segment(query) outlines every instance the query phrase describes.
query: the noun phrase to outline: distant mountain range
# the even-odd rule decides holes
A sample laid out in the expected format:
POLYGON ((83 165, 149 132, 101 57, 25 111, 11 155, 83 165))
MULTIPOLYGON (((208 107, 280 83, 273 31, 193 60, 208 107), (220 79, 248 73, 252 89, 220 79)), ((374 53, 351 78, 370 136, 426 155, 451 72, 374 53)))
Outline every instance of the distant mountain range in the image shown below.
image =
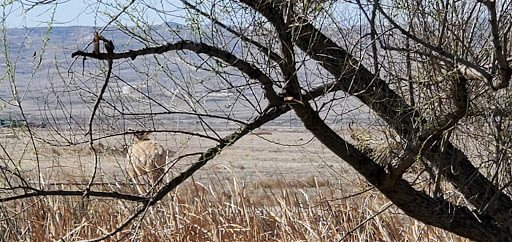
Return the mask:
MULTIPOLYGON (((27 123, 34 124, 47 122, 51 119, 55 122, 69 122, 71 116, 84 122, 90 114, 90 110, 103 79, 104 62, 90 59, 72 58, 70 54, 78 50, 92 51, 92 45, 86 48, 93 39, 95 28, 82 26, 54 27, 49 30, 45 27, 6 29, 11 64, 14 68, 14 78, 4 76, 0 83, 0 119, 7 125, 27 123), (28 120, 21 122, 10 122, 7 120, 22 120, 14 95, 18 97, 28 120)), ((140 58, 133 60, 119 60, 115 62, 113 71, 116 76, 109 85, 112 89, 104 98, 113 102, 122 97, 132 101, 132 108, 147 112, 147 107, 138 101, 143 93, 174 102, 168 104, 171 108, 186 108, 189 104, 186 96, 177 97, 179 88, 205 102, 214 99, 218 102, 211 110, 228 107, 227 99, 232 95, 223 90, 221 95, 200 83, 203 76, 206 77, 209 73, 190 66, 187 62, 203 63, 205 59, 189 52, 171 53, 167 58, 172 58, 172 63, 166 63, 170 59, 159 58, 166 67, 181 75, 172 80, 166 81, 169 77, 159 72, 157 77, 146 75, 156 70, 154 57, 140 58), (192 80, 186 85, 178 86, 183 79, 192 80), (190 83, 196 83, 192 90, 190 83), (220 102, 225 103, 219 106, 220 102)), ((153 46, 185 39, 194 39, 188 27, 175 23, 170 23, 166 25, 158 25, 145 32, 135 29, 126 29, 108 28, 102 34, 105 38, 113 40, 118 52, 153 46), (153 38, 146 38, 149 34, 153 38)), ((0 55, 0 73, 6 73, 7 68, 5 55, 0 55)), ((235 52, 234 44, 226 47, 235 52)), ((231 80, 236 85, 236 78, 231 80)))
MULTIPOLYGON (((34 28, 7 29, 8 54, 11 66, 14 66, 14 79, 5 74, 0 81, 0 118, 6 126, 22 124, 36 125, 41 128, 46 123, 81 125, 87 123, 93 106, 103 82, 106 61, 80 58, 71 58, 71 54, 78 50, 92 51, 92 46, 87 47, 93 39, 95 28, 83 26, 72 27, 34 28), (22 120, 15 96, 20 101, 27 119, 19 122, 11 122, 8 120, 22 120)), ((204 55, 199 56, 187 51, 174 51, 164 55, 154 55, 128 60, 118 60, 114 61, 113 76, 110 82, 104 100, 103 118, 123 119, 140 117, 119 117, 117 109, 135 113, 159 112, 168 110, 201 112, 234 118, 249 119, 256 114, 252 107, 265 108, 266 102, 260 88, 248 89, 246 85, 249 81, 244 78, 239 71, 229 66, 218 66, 216 61, 204 55), (216 74, 201 69, 209 67, 209 63, 221 72, 216 74), (161 106, 152 104, 143 94, 160 101, 161 106), (169 71, 161 71, 160 66, 165 66, 169 71), (236 74, 224 76, 223 72, 236 74), (189 65, 194 62, 196 66, 189 65)), ((144 32, 134 28, 123 29, 108 28, 101 34, 106 38, 114 41, 116 52, 120 52, 168 43, 184 39, 206 42, 212 41, 233 53, 240 54, 243 47, 245 52, 248 47, 230 33, 223 31, 212 34, 204 33, 200 41, 191 27, 174 23, 156 25, 144 32)), ((164 122, 188 122, 195 125, 197 117, 190 115, 186 117, 175 117, 178 121, 163 117, 164 122)), ((6 73, 7 67, 6 55, 0 54, 0 73, 6 73)), ((319 76, 303 70, 298 75, 309 75, 308 82, 319 76)), ((291 114, 285 125, 292 125, 291 114)), ((259 58, 252 55, 244 55, 244 58, 259 58)), ((262 64, 266 63, 265 59, 259 59, 262 64)), ((205 26, 206 31, 211 28, 205 26)))

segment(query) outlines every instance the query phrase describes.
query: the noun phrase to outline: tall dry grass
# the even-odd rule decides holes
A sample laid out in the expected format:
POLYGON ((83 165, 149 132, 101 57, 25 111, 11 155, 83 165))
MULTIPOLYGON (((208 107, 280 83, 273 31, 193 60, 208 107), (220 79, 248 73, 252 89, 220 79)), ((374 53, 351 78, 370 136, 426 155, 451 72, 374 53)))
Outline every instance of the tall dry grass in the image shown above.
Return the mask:
MULTIPOLYGON (((349 241, 467 241, 461 238, 437 228, 425 225, 406 216, 376 191, 356 186, 349 189, 338 184, 313 177, 298 181, 287 181, 283 179, 264 179, 252 184, 243 184, 235 176, 230 180, 208 183, 190 182, 181 186, 157 205, 147 210, 140 218, 109 240, 168 241, 336 241, 342 240, 349 241)), ((138 205, 130 202, 107 199, 89 199, 78 197, 40 197, 1 204, 0 239, 7 241, 45 241, 54 240, 71 241, 94 238, 109 232, 131 215, 138 205)))

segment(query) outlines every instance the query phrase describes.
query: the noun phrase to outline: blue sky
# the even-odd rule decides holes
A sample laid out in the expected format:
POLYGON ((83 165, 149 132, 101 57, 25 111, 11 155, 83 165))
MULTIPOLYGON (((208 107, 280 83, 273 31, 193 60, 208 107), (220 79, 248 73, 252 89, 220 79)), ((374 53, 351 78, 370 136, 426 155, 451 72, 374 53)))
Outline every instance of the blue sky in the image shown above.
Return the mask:
MULTIPOLYGON (((86 0, 61 0, 57 5, 53 4, 39 6, 27 11, 28 6, 24 6, 19 2, 15 2, 1 9, 6 16, 6 23, 8 28, 32 27, 42 27, 46 26, 52 14, 55 13, 55 21, 54 26, 92 26, 101 27, 109 20, 105 17, 100 17, 95 13, 99 10, 105 10, 104 6, 98 7, 95 3, 98 1, 86 0)), ((180 0, 169 0, 165 5, 165 10, 172 11, 174 15, 184 15, 183 11, 173 12, 177 8, 174 6, 181 6, 180 0)), ((146 15, 147 19, 155 24, 159 24, 164 21, 155 13, 147 10, 146 15)), ((176 16, 165 19, 168 21, 183 23, 182 18, 176 16)), ((159 2, 161 1, 148 0, 144 2, 159 2)), ((106 2, 114 2, 112 1, 103 1, 106 2)), ((124 2, 120 0, 121 4, 124 2)), ((125 1, 127 3, 130 1, 125 1)))

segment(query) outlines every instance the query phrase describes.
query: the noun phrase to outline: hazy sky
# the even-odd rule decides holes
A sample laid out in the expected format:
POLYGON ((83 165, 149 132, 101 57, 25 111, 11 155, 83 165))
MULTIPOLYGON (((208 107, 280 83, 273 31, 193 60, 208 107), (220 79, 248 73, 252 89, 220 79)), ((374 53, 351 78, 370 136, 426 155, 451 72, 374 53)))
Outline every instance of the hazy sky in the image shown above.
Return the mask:
MULTIPOLYGON (((54 26, 92 26, 101 27, 109 20, 95 13, 98 11, 104 11, 106 7, 95 4, 97 1, 87 0, 65 0, 59 2, 57 5, 53 4, 38 6, 27 11, 28 6, 24 6, 20 3, 16 2, 2 9, 6 20, 7 27, 11 28, 28 27, 44 27, 50 19, 50 17, 55 11, 54 26)), ((177 15, 184 15, 183 11, 177 11, 175 6, 181 6, 180 0, 168 0, 164 7, 166 11, 170 11, 173 16, 165 18, 165 21, 174 22, 183 23, 183 19, 177 15)), ((145 11, 147 19, 157 24, 164 22, 164 20, 152 11, 145 11)), ((144 10, 142 5, 131 5, 144 10)), ((161 1, 147 0, 144 2, 159 2, 161 1)), ((114 1, 102 1, 107 3, 114 1)), ((160 4, 159 8, 163 8, 160 4)), ((130 2, 127 0, 126 3, 130 2)), ((111 13, 115 15, 112 11, 111 13)))

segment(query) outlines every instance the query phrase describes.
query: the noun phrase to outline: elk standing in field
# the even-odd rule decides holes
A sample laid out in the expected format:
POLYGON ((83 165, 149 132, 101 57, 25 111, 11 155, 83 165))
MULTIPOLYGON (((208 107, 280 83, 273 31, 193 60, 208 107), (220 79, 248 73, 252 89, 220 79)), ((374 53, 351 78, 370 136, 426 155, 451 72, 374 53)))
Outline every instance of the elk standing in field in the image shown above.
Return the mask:
POLYGON ((153 187, 159 179, 164 175, 164 167, 166 160, 166 153, 163 147, 157 142, 148 138, 149 132, 142 131, 134 133, 134 138, 132 146, 129 148, 127 156, 130 166, 129 172, 138 190, 141 194, 145 194, 147 192, 142 185, 149 184, 153 187))

